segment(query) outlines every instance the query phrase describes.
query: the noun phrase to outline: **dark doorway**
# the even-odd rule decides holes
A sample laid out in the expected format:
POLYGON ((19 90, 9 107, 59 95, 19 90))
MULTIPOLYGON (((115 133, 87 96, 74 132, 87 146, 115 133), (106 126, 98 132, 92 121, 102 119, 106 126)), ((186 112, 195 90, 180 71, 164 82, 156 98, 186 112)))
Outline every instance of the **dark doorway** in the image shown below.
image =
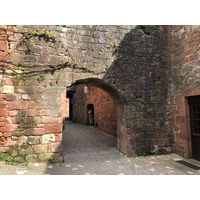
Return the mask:
POLYGON ((69 87, 67 89, 67 98, 69 98, 69 120, 73 120, 73 107, 74 101, 73 96, 75 92, 75 87, 73 86, 69 87))
POLYGON ((200 160, 200 96, 192 96, 194 97, 189 97, 190 114, 191 128, 191 133, 192 151, 192 157, 195 159, 200 160))
POLYGON ((88 115, 87 120, 87 124, 91 126, 94 126, 94 105, 92 104, 88 104, 87 109, 87 117, 88 115))

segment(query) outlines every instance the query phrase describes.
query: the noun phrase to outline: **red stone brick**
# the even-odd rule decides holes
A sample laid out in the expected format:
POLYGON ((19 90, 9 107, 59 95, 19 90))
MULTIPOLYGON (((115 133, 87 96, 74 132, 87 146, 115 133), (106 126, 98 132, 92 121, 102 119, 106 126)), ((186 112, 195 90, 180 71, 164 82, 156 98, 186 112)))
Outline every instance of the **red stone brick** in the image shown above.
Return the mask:
POLYGON ((17 144, 17 141, 4 141, 3 144, 3 146, 12 146, 17 144))
POLYGON ((5 137, 0 137, 0 141, 3 142, 5 141, 5 137))
POLYGON ((46 124, 45 127, 46 133, 58 133, 62 132, 62 124, 46 124))
POLYGON ((10 117, 6 117, 6 120, 7 124, 12 124, 12 118, 10 117))
POLYGON ((12 131, 10 132, 14 131, 18 128, 18 124, 7 124, 3 127, 0 127, 0 131, 3 132, 9 132, 12 131))
POLYGON ((6 98, 6 95, 4 94, 0 94, 0 100, 2 100, 6 98))
POLYGON ((11 135, 11 133, 9 132, 7 132, 3 134, 3 137, 10 137, 11 135))
POLYGON ((50 112, 50 110, 41 109, 43 110, 40 111, 42 116, 49 116, 50 112))
POLYGON ((10 102, 8 105, 9 109, 27 109, 28 107, 28 103, 29 105, 28 101, 16 101, 14 102, 10 102))
POLYGON ((10 78, 6 78, 5 81, 6 85, 13 85, 13 83, 11 79, 10 78))
POLYGON ((62 140, 62 132, 61 134, 57 134, 56 137, 56 142, 61 142, 62 140))
POLYGON ((193 50, 193 48, 191 48, 183 52, 182 56, 186 57, 187 56, 191 54, 192 54, 193 50))
POLYGON ((38 113, 38 111, 33 109, 29 109, 28 111, 28 115, 31 116, 36 116, 38 113))
POLYGON ((36 124, 41 124, 41 117, 34 117, 34 120, 36 124))
POLYGON ((37 124, 37 127, 40 128, 45 128, 45 125, 43 124, 37 124))
POLYGON ((0 122, 0 127, 2 127, 6 125, 6 122, 0 122))
POLYGON ((8 102, 4 100, 0 100, 0 107, 6 107, 4 106, 8 104, 8 102))
POLYGON ((45 133, 45 129, 43 128, 33 128, 33 134, 36 135, 44 135, 45 133))
POLYGON ((189 41, 195 40, 198 36, 199 38, 199 36, 200 35, 196 34, 192 36, 189 41))
POLYGON ((35 109, 35 102, 30 102, 29 105, 30 110, 31 109, 35 109))
POLYGON ((198 47, 197 47, 196 51, 199 51, 200 50, 200 46, 198 47))
POLYGON ((17 141, 18 145, 19 146, 20 146, 29 139, 28 138, 27 136, 23 136, 18 138, 20 139, 17 141))
POLYGON ((0 122, 5 122, 6 120, 6 118, 4 117, 0 117, 0 122))
POLYGON ((4 108, 0 108, 0 116, 7 116, 8 114, 8 110, 4 108))
POLYGON ((17 116, 19 113, 19 111, 15 110, 11 111, 9 111, 9 116, 14 117, 12 116, 17 116))

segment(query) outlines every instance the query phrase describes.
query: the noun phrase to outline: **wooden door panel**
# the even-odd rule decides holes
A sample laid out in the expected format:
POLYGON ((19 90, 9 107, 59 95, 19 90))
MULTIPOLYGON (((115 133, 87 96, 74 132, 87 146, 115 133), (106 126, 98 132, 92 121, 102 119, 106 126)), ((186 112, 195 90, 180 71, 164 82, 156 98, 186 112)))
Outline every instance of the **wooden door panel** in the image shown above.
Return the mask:
POLYGON ((200 96, 189 97, 190 113, 191 129, 191 133, 192 151, 192 157, 198 160, 200 160, 200 96))

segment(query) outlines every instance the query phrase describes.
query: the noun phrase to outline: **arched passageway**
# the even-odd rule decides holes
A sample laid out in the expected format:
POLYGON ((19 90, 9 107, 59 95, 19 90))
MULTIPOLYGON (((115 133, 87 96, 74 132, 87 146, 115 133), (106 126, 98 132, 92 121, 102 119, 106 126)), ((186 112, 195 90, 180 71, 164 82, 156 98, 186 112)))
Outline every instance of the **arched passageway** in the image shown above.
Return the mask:
POLYGON ((95 126, 96 129, 103 131, 114 136, 117 136, 117 106, 116 104, 108 93, 101 89, 91 85, 81 84, 75 86, 75 91, 72 97, 73 104, 72 105, 72 118, 71 116, 73 122, 90 126, 95 126))
POLYGON ((125 98, 121 95, 117 89, 107 83, 103 80, 95 78, 90 78, 86 79, 82 79, 77 81, 69 87, 67 89, 67 95, 70 99, 70 105, 69 105, 71 112, 71 116, 69 116, 72 121, 80 124, 89 125, 88 113, 88 109, 93 107, 93 120, 92 125, 97 129, 105 132, 113 136, 117 136, 117 145, 120 150, 127 154, 130 149, 127 133, 125 112, 126 106, 126 102, 125 98))

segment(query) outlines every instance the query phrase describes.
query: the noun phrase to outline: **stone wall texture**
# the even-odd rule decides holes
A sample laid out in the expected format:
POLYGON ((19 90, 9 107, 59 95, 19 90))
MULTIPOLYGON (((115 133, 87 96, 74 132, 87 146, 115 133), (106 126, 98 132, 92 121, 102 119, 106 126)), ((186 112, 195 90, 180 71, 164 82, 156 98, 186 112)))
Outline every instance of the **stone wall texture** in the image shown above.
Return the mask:
POLYGON ((107 92, 116 104, 117 116, 117 130, 118 148, 128 155, 137 155, 143 153, 166 153, 174 151, 184 154, 184 144, 176 139, 181 127, 176 122, 181 120, 182 114, 175 114, 179 108, 176 102, 176 95, 187 90, 198 88, 199 80, 198 59, 199 47, 199 26, 102 26, 34 26, 1 26, 0 48, 7 52, 0 52, 0 59, 4 58, 5 63, 1 63, 1 87, 0 94, 1 100, 0 111, 0 151, 14 153, 16 159, 20 159, 19 155, 24 155, 36 160, 62 161, 61 149, 62 133, 62 125, 66 108, 66 88, 79 82, 79 87, 84 84, 102 89, 107 92))
POLYGON ((199 67, 200 51, 200 43, 199 45, 200 37, 200 26, 170 26, 170 33, 171 41, 169 45, 171 52, 171 65, 169 73, 169 82, 170 80, 169 89, 169 103, 171 107, 171 111, 170 120, 172 123, 173 131, 175 136, 174 151, 179 154, 186 157, 192 157, 191 143, 190 118, 189 114, 188 97, 193 96, 200 95, 200 89, 199 91, 200 83, 199 79, 200 73, 199 67))

